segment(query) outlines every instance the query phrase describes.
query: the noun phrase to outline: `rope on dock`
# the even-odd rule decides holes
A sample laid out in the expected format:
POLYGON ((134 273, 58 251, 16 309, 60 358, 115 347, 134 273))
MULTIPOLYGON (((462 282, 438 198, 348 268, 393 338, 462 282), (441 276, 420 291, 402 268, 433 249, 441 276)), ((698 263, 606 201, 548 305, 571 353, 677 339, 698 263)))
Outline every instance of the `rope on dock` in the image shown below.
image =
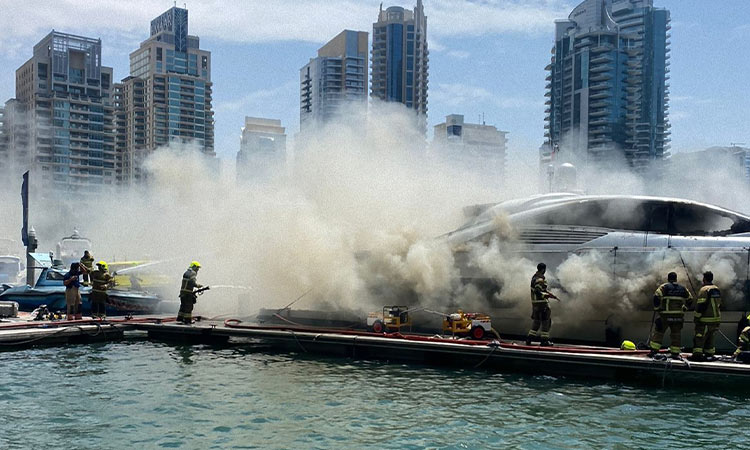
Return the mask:
POLYGON ((492 349, 487 355, 484 359, 474 366, 474 368, 478 368, 488 360, 496 350, 500 347, 499 343, 493 341, 489 344, 488 345, 492 346, 492 349))
POLYGON ((717 330, 727 341, 731 346, 736 346, 737 344, 733 342, 722 332, 720 328, 717 328, 717 330))
POLYGON ((294 331, 295 330, 289 330, 295 339, 297 343, 303 351, 303 352, 307 353, 307 351, 297 337, 294 331))

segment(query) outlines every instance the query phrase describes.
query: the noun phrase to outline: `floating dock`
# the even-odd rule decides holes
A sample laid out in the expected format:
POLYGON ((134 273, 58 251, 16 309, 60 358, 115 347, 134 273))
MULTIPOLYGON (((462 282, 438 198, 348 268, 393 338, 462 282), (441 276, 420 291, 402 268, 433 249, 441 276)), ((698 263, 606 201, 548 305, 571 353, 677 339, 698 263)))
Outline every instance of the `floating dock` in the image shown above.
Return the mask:
POLYGON ((251 344, 266 350, 317 354, 360 359, 372 359, 495 371, 606 379, 662 386, 692 387, 697 386, 750 390, 750 366, 730 361, 689 362, 684 354, 681 360, 649 358, 645 350, 628 351, 611 348, 587 346, 572 346, 538 347, 510 341, 482 341, 402 333, 379 333, 316 327, 255 325, 232 319, 223 321, 202 320, 190 325, 176 324, 174 316, 164 317, 114 318, 106 320, 57 321, 53 322, 0 322, 0 349, 9 349, 32 345, 74 344, 128 338, 127 331, 141 331, 132 335, 147 335, 150 339, 191 344, 251 344))
POLYGON ((0 350, 11 350, 27 346, 73 344, 119 340, 124 338, 124 333, 135 329, 135 323, 161 323, 175 320, 173 316, 163 316, 161 317, 140 317, 136 318, 122 317, 114 317, 104 320, 89 318, 74 320, 37 321, 7 320, 0 321, 0 350))
POLYGON ((528 346, 514 342, 461 340, 442 337, 393 333, 373 333, 357 331, 293 326, 262 326, 246 324, 237 320, 231 319, 224 322, 203 322, 189 326, 174 324, 143 323, 135 325, 137 329, 146 330, 151 338, 175 341, 229 342, 237 339, 258 341, 276 350, 330 355, 352 358, 410 362, 414 363, 500 371, 607 379, 629 382, 639 382, 653 385, 690 387, 696 384, 748 389, 750 378, 750 365, 726 361, 704 362, 689 362, 686 355, 680 360, 649 358, 645 350, 627 351, 611 348, 582 346, 548 347, 528 346))

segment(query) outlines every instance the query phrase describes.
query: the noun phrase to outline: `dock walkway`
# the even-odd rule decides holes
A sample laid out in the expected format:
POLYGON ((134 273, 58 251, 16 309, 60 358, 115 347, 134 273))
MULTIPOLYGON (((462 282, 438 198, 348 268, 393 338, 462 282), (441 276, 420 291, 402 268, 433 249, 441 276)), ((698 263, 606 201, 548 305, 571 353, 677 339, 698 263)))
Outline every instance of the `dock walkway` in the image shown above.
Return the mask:
POLYGON ((154 340, 185 343, 232 344, 252 343, 272 351, 308 353, 360 359, 374 359, 497 371, 607 379, 663 386, 691 387, 695 385, 750 390, 750 366, 729 361, 691 362, 684 358, 680 360, 657 360, 646 356, 646 351, 627 351, 602 347, 580 346, 537 347, 509 341, 482 341, 460 340, 436 336, 394 333, 380 333, 312 327, 252 325, 233 319, 222 321, 203 320, 189 326, 175 323, 172 317, 114 318, 104 321, 93 320, 45 322, 0 323, 0 350, 33 345, 67 344, 127 338, 126 331, 139 331, 154 340))

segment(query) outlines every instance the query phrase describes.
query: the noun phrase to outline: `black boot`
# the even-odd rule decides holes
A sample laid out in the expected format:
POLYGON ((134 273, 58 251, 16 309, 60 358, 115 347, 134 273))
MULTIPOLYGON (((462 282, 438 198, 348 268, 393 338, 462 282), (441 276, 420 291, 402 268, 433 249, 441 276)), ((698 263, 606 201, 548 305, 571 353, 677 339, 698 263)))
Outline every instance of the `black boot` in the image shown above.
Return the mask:
POLYGON ((532 345, 532 341, 530 337, 527 337, 525 343, 526 346, 530 346, 532 345))
POLYGON ((540 346, 545 347, 551 347, 554 345, 552 341, 546 339, 541 342, 540 346))

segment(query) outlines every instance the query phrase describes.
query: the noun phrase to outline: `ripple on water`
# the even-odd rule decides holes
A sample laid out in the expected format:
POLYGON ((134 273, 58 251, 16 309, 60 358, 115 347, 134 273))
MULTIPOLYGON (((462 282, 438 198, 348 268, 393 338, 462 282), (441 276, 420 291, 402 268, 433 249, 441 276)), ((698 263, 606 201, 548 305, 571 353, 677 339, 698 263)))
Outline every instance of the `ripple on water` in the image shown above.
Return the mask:
POLYGON ((647 388, 552 377, 497 374, 471 370, 452 370, 381 362, 318 358, 302 354, 263 354, 241 347, 177 346, 141 341, 70 347, 32 349, 3 354, 0 376, 6 383, 0 391, 0 409, 5 427, 0 447, 13 448, 6 443, 23 442, 25 448, 44 448, 51 442, 75 442, 78 448, 470 448, 480 447, 567 448, 697 447, 721 442, 729 446, 747 446, 740 433, 750 409, 742 396, 647 388), (678 429, 680 433, 668 434, 654 431, 678 429))

